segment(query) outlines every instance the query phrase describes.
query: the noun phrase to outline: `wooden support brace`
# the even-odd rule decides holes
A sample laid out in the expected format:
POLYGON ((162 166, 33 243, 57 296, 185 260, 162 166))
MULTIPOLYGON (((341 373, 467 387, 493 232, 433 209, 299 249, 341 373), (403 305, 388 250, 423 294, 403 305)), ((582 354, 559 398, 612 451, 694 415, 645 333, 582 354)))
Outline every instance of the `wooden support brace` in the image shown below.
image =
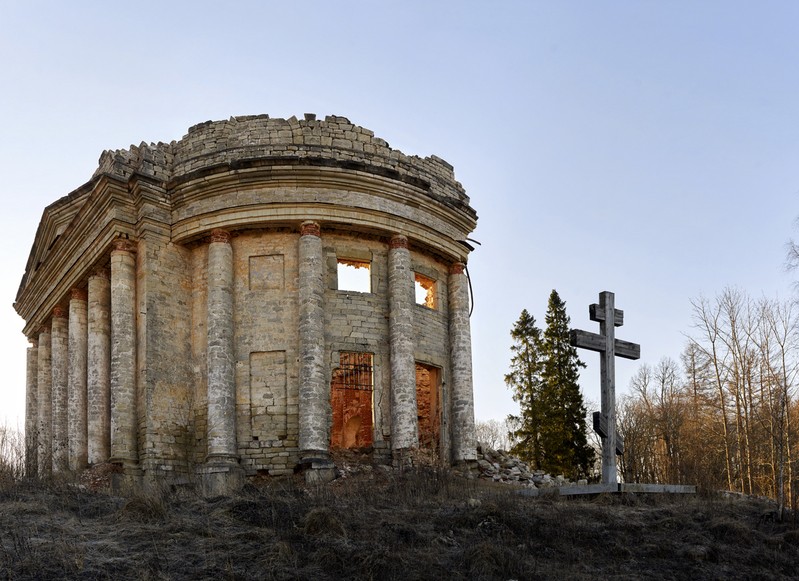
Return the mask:
MULTIPOLYGON (((598 411, 593 413, 593 430, 603 438, 607 438, 607 422, 600 412, 598 411)), ((622 436, 617 431, 616 436, 616 451, 617 455, 624 455, 624 441, 622 436)))

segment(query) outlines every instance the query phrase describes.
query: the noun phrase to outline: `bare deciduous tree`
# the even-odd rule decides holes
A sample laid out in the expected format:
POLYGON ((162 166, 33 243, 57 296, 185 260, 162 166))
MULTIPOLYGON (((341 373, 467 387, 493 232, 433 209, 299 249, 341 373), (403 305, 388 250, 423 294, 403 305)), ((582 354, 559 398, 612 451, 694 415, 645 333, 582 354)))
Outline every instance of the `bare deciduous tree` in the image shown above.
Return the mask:
POLYGON ((694 313, 694 331, 681 356, 682 367, 666 357, 653 367, 643 365, 632 379, 628 396, 619 401, 619 429, 625 440, 625 455, 620 464, 626 480, 700 484, 707 489, 725 488, 746 493, 771 496, 778 500, 781 510, 786 506, 795 507, 797 483, 794 478, 799 441, 795 417, 799 411, 796 392, 799 375, 799 318, 794 301, 754 300, 741 290, 726 289, 712 300, 700 298, 692 302, 694 313))
POLYGON ((477 421, 475 425, 476 435, 478 442, 494 450, 509 450, 512 444, 509 435, 512 428, 509 424, 507 420, 500 421, 495 419, 491 419, 483 421, 477 421))

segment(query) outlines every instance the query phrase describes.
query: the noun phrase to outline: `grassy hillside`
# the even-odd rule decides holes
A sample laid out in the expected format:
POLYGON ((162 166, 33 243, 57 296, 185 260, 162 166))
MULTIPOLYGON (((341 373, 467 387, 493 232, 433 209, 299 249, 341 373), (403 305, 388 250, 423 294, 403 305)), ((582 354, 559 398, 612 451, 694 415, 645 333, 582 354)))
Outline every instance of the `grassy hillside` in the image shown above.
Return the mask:
POLYGON ((793 522, 775 522, 769 503, 750 499, 623 496, 574 499, 520 497, 507 486, 491 485, 430 468, 398 474, 383 468, 363 467, 323 487, 308 489, 297 478, 252 485, 235 497, 204 499, 189 491, 161 491, 124 499, 64 485, 17 482, 0 483, 0 579, 597 579, 762 579, 799 578, 799 531, 793 522))

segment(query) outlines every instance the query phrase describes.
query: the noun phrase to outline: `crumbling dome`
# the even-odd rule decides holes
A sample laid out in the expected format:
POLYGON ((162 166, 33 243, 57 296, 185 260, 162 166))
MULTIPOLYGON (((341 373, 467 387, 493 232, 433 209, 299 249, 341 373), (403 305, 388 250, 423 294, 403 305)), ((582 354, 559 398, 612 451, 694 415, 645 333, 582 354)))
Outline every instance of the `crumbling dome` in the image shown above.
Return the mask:
POLYGON ((439 158, 407 156, 344 117, 272 119, 264 114, 196 125, 181 140, 103 152, 93 179, 45 209, 15 303, 29 337, 26 422, 28 473, 73 472, 108 462, 117 464, 127 479, 198 476, 213 491, 257 473, 279 475, 308 467, 310 477, 326 478, 331 472, 330 451, 339 448, 363 448, 383 460, 402 461, 421 446, 451 464, 475 459, 468 279, 464 268, 470 248, 465 239, 476 226, 476 215, 451 166, 439 158))

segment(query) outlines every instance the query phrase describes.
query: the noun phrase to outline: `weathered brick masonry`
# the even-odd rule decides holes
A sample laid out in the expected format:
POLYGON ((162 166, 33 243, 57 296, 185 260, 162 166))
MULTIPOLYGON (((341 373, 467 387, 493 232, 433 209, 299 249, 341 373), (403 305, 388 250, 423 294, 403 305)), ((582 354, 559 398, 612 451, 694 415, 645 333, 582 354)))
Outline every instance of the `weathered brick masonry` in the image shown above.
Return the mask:
POLYGON ((314 479, 330 476, 330 447, 365 447, 382 461, 407 459, 415 448, 427 448, 449 464, 475 460, 468 283, 464 266, 471 248, 465 240, 476 224, 476 215, 451 166, 439 158, 407 156, 344 117, 272 119, 264 115, 198 124, 180 140, 103 152, 93 179, 45 209, 15 303, 32 345, 27 354, 26 465, 30 474, 71 473, 111 461, 131 484, 156 477, 183 480, 196 476, 211 490, 223 489, 255 474, 286 474, 305 467, 314 479), (366 287, 352 289, 341 275, 350 267, 368 272, 366 287))

